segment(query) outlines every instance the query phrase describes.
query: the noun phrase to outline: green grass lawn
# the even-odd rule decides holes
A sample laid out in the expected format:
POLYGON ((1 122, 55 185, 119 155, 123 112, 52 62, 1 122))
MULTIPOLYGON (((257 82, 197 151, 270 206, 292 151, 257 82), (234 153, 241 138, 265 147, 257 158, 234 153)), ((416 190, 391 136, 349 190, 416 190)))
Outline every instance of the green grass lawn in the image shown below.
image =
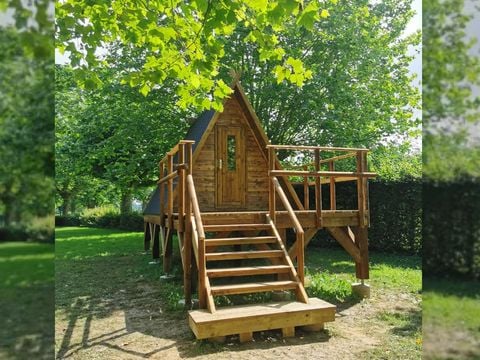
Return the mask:
MULTIPOLYGON (((152 301, 151 297, 155 298, 155 310, 160 303, 170 316, 184 322, 185 314, 178 302, 182 297, 182 274, 178 251, 178 246, 174 246, 174 260, 173 279, 159 283, 159 279, 162 274, 161 266, 148 265, 149 255, 143 255, 143 234, 109 229, 68 227, 56 229, 56 305, 58 314, 66 324, 74 324, 79 318, 88 317, 90 309, 95 309, 95 316, 105 318, 118 309, 122 310, 132 304, 121 304, 106 299, 111 299, 113 295, 134 293, 138 286, 147 286, 154 291, 146 301, 152 301), (81 304, 75 299, 82 299, 81 304)), ((330 249, 309 247, 306 256, 307 273, 311 279, 311 285, 307 290, 310 296, 316 296, 334 303, 341 309, 357 304, 362 301, 352 294, 350 285, 355 279, 355 266, 347 253, 341 249, 330 249)), ((395 299, 396 295, 420 300, 421 280, 421 259, 416 256, 393 255, 378 253, 371 253, 371 278, 368 282, 380 298, 395 299)), ((394 304, 386 303, 392 308, 375 315, 372 321, 390 330, 380 350, 365 353, 365 358, 384 359, 385 349, 392 352, 392 359, 400 358, 415 359, 420 358, 421 320, 420 311, 407 311, 395 310, 394 304)), ((69 341, 67 336, 59 336, 57 340, 57 350, 60 355, 67 352, 69 341)), ((67 325, 66 334, 70 331, 67 325)))
POLYGON ((17 242, 1 242, 0 247, 0 359, 53 359, 54 322, 54 246, 50 244, 27 243, 17 242))
POLYGON ((423 308, 423 320, 426 333, 424 355, 426 359, 480 359, 480 282, 441 279, 426 279, 424 283, 423 308))

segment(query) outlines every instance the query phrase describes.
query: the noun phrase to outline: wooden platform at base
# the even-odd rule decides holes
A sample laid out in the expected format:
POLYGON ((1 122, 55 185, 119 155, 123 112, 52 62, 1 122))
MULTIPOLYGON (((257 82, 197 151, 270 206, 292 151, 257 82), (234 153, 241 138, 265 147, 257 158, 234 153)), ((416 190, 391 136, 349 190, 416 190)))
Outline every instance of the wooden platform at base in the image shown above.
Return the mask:
POLYGON ((195 310, 189 311, 189 323, 190 327, 198 339, 214 338, 227 335, 242 334, 248 334, 256 331, 260 331, 276 329, 291 329, 297 326, 312 325, 317 325, 334 321, 336 306, 322 300, 315 298, 309 298, 309 304, 294 301, 238 306, 217 309, 215 313, 211 313, 207 310, 195 310))

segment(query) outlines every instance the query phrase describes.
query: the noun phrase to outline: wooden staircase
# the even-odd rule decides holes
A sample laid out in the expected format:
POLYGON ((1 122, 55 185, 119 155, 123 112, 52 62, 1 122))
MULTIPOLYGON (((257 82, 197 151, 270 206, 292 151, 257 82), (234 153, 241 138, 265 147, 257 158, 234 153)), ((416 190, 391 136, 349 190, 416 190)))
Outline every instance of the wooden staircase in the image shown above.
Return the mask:
POLYGON ((189 312, 189 323, 197 338, 211 338, 228 335, 239 334, 242 342, 252 339, 252 332, 280 328, 285 336, 293 336, 295 326, 312 325, 321 325, 325 322, 334 321, 335 306, 318 299, 309 299, 302 282, 293 264, 274 224, 266 213, 264 224, 213 224, 204 226, 204 231, 212 236, 205 239, 206 278, 207 299, 208 309, 193 310, 189 312), (277 291, 292 291, 295 295, 296 300, 220 308, 214 306, 214 297, 258 293, 269 293, 277 291))

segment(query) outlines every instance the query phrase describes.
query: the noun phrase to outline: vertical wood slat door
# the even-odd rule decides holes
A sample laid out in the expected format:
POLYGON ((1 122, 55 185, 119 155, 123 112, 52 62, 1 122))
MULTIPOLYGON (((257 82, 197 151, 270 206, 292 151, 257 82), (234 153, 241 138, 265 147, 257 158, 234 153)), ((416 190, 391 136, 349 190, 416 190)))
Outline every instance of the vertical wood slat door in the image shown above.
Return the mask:
POLYGON ((217 184, 216 193, 216 207, 221 209, 232 208, 240 208, 245 206, 246 189, 245 188, 246 168, 245 145, 244 131, 243 127, 237 126, 216 126, 216 179, 217 184))

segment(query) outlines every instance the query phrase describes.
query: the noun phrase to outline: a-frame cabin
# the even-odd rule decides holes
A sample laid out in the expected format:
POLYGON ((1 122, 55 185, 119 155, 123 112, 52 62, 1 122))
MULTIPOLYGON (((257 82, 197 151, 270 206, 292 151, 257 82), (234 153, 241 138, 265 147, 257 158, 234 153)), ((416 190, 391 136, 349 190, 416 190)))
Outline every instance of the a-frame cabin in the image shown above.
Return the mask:
POLYGON ((322 327, 325 322, 334 321, 335 306, 319 299, 308 297, 304 287, 304 248, 319 229, 324 228, 348 251, 355 261, 357 279, 368 279, 368 253, 367 228, 369 224, 368 195, 368 178, 376 175, 367 171, 366 149, 360 149, 305 146, 271 145, 239 82, 234 80, 232 96, 224 103, 224 112, 206 111, 193 123, 184 140, 180 141, 159 163, 160 174, 157 188, 144 211, 145 229, 145 250, 153 243, 152 252, 155 259, 162 253, 164 271, 169 273, 172 259, 172 234, 177 233, 184 275, 184 293, 187 306, 191 303, 192 284, 196 285, 200 309, 189 311, 189 324, 197 338, 212 338, 240 333, 241 342, 251 339, 253 331, 281 328, 285 337, 292 335, 296 326, 311 326, 322 327), (296 300, 220 308, 215 305, 214 296, 280 291, 292 291, 296 300), (337 210, 335 183, 341 181, 357 181, 358 208, 353 210, 337 210), (301 170, 284 170, 276 157, 279 150, 311 152, 313 163, 305 164, 301 170), (352 158, 356 160, 356 171, 335 171, 335 163, 352 158), (304 196, 301 200, 294 189, 292 178, 302 178, 304 196), (323 207, 321 185, 329 187, 330 197, 328 210, 323 207), (289 227, 295 230, 294 243, 288 246, 286 231, 289 227), (310 205, 309 196, 310 192, 315 192, 315 203, 310 205), (320 154, 331 154, 327 159, 320 154))

